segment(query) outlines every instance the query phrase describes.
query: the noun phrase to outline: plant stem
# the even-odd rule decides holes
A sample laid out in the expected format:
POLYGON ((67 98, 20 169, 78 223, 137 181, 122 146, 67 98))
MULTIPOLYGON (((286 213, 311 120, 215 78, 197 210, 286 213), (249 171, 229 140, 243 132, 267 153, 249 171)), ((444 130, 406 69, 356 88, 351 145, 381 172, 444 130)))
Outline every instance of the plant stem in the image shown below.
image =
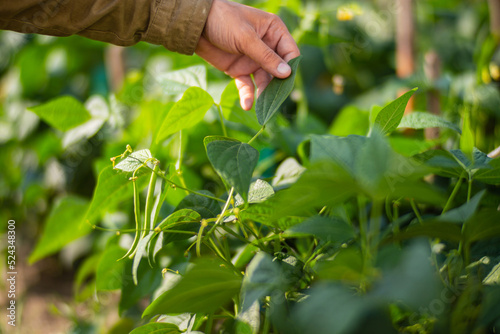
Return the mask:
MULTIPOLYGON (((156 173, 156 174, 167 182, 175 187, 197 195, 214 200, 224 203, 225 203, 225 201, 219 198, 204 194, 181 186, 172 181, 162 173, 159 171, 154 173, 156 173)), ((153 171, 149 166, 145 166, 149 169, 153 171)))
POLYGON ((213 313, 209 313, 207 317, 207 320, 205 328, 205 334, 210 334, 212 332, 213 320, 213 313))
POLYGON ((468 189, 467 198, 467 202, 469 202, 471 198, 472 187, 472 183, 473 181, 471 177, 470 176, 469 174, 468 183, 468 189))
POLYGON ((367 223, 367 218, 365 210, 365 201, 363 197, 358 196, 358 200, 359 222, 359 228, 360 232, 361 246, 363 257, 363 266, 365 274, 367 268, 371 262, 370 256, 370 252, 368 244, 367 223))
POLYGON ((270 328, 270 308, 270 304, 266 309, 264 317, 263 331, 262 334, 269 334, 270 328))
POLYGON ((382 209, 383 205, 382 201, 378 200, 373 200, 372 207, 370 219, 370 235, 369 240, 370 238, 371 257, 375 259, 375 253, 376 255, 378 245, 382 219, 382 209))
POLYGON ((463 180, 463 173, 459 178, 443 210, 441 214, 443 214, 449 210, 451 206, 454 199, 458 192, 463 180))
POLYGON ((412 208, 420 224, 423 222, 417 206, 416 205, 415 201, 413 200, 415 199, 411 199, 410 202, 412 208))
POLYGON ((227 131, 224 122, 224 120, 222 112, 221 107, 219 104, 215 104, 218 110, 219 115, 220 119, 221 127, 222 127, 223 135, 226 137, 228 137, 227 131))
POLYGON ((228 195, 228 197, 221 213, 218 217, 215 223, 206 235, 205 238, 212 234, 216 227, 218 226, 225 215, 226 212, 230 204, 234 190, 234 187, 232 187, 228 195))
POLYGON ((250 139, 247 143, 247 144, 251 144, 258 136, 260 136, 261 133, 265 130, 265 126, 263 126, 256 134, 255 136, 250 139))

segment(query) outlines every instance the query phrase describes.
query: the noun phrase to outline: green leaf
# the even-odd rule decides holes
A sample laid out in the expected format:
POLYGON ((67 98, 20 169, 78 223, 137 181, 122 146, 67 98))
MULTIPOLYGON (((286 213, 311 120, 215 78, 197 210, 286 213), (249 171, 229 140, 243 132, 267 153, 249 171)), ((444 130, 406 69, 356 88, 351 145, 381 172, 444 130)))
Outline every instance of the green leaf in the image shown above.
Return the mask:
POLYGON ((124 270, 123 279, 124 283, 121 288, 121 295, 119 305, 119 313, 121 316, 124 312, 133 307, 144 297, 152 294, 158 287, 161 284, 162 278, 161 270, 157 267, 151 268, 147 262, 148 261, 142 261, 137 270, 137 278, 138 284, 133 284, 130 278, 130 272, 133 270, 131 261, 126 261, 127 264, 124 270))
POLYGON ((329 160, 334 162, 341 166, 348 171, 354 176, 355 174, 355 163, 357 154, 369 139, 367 137, 356 135, 350 135, 346 137, 341 137, 329 135, 311 135, 311 149, 310 160, 312 163, 325 160, 329 160))
POLYGON ((175 133, 183 129, 191 127, 201 121, 206 113, 214 103, 213 99, 207 92, 200 88, 196 87, 192 87, 187 89, 181 99, 174 105, 165 118, 157 135, 156 142, 159 143, 170 135, 175 133))
POLYGON ((488 184, 499 185, 500 183, 500 159, 498 159, 500 158, 494 159, 489 162, 490 167, 493 167, 490 169, 482 169, 478 171, 474 174, 474 180, 477 180, 488 184))
POLYGON ((285 231, 284 236, 291 236, 295 237, 307 235, 311 235, 323 241, 327 241, 337 243, 343 243, 355 237, 355 232, 352 226, 351 226, 339 218, 335 217, 314 216, 301 223, 296 225, 285 231))
POLYGON ((278 262, 273 261, 272 257, 264 252, 258 252, 247 267, 246 273, 241 287, 242 303, 241 311, 243 312, 247 310, 257 301, 263 297, 278 291, 284 291, 287 285, 286 280, 287 280, 280 268, 278 262))
MULTIPOLYGON (((219 204, 216 200, 212 199, 192 193, 183 198, 177 206, 175 210, 176 211, 183 209, 190 209, 195 211, 199 213, 201 217, 206 219, 215 217, 221 212, 221 208, 219 204)), ((209 191, 205 190, 199 190, 198 192, 206 195, 214 197, 215 195, 209 191)))
POLYGON ((461 164, 458 163, 454 156, 450 152, 443 150, 430 150, 414 156, 415 161, 423 163, 427 166, 430 167, 432 172, 438 175, 446 177, 460 177, 464 171, 464 169, 461 164))
POLYGON ((431 220, 421 223, 423 224, 415 224, 411 225, 406 229, 388 239, 389 240, 395 241, 408 239, 425 236, 433 238, 437 238, 450 241, 454 241, 458 242, 462 240, 461 229, 458 225, 453 223, 443 222, 435 220, 431 220))
POLYGON ((306 168, 299 164, 295 158, 289 157, 282 162, 277 169, 274 177, 272 183, 273 187, 283 186, 295 183, 300 176, 306 169, 306 168))
POLYGON ((405 109, 408 102, 411 97, 418 88, 415 88, 402 95, 398 98, 384 107, 378 114, 373 125, 377 126, 383 135, 388 135, 394 131, 398 126, 404 114, 405 109))
POLYGON ((369 113, 360 109, 355 106, 351 105, 343 108, 337 115, 329 130, 330 134, 338 136, 359 135, 366 135, 369 129, 370 124, 369 121, 369 113))
POLYGON ((467 243, 477 242, 476 241, 498 237, 500 236, 500 212, 495 209, 489 208, 481 210, 474 215, 465 222, 463 234, 467 243))
POLYGON ((190 209, 182 209, 177 211, 176 211, 163 220, 158 226, 162 231, 162 236, 163 246, 164 246, 173 241, 184 240, 189 238, 193 236, 193 234, 187 234, 181 233, 169 232, 169 230, 197 232, 200 227, 200 223, 202 219, 199 213, 190 209))
POLYGON ((197 65, 166 73, 155 76, 155 79, 161 88, 162 95, 175 95, 183 93, 191 87, 198 87, 205 90, 207 86, 206 69, 205 65, 197 65))
POLYGON ((167 323, 149 323, 147 324, 137 328, 130 332, 130 334, 152 334, 150 333, 159 334, 177 334, 181 333, 181 332, 177 326, 173 324, 167 323))
MULTIPOLYGON (((126 172, 133 172, 147 161, 147 160, 152 158, 151 152, 147 149, 142 149, 144 150, 134 151, 124 159, 119 162, 119 163, 115 165, 114 169, 117 169, 126 172)), ((150 159, 147 164, 152 170, 155 167, 150 159)))
MULTIPOLYGON (((94 191, 92 201, 85 217, 85 220, 92 224, 105 212, 111 207, 133 196, 133 182, 129 180, 129 174, 120 172, 113 169, 112 166, 108 166, 101 171, 98 178, 97 185, 94 191)), ((139 189, 142 189, 148 181, 144 174, 137 179, 139 189)))
POLYGON ((315 209, 319 209, 324 206, 329 206, 341 203, 348 198, 358 193, 360 190, 353 178, 344 170, 334 163, 325 161, 311 165, 301 176, 297 182, 288 189, 279 192, 275 195, 273 203, 275 210, 271 220, 276 220, 281 217, 293 215, 301 215, 315 209))
POLYGON ((70 96, 64 96, 50 101, 42 105, 28 108, 50 125, 55 128, 62 131, 66 131, 77 126, 82 124, 91 119, 91 115, 79 101, 70 96))
POLYGON ((236 318, 236 323, 235 325, 236 333, 241 334, 258 334, 260 326, 260 305, 256 300, 252 305, 245 310, 239 313, 236 318))
MULTIPOLYGON (((258 203, 262 202, 266 200, 274 195, 274 190, 272 186, 267 182, 260 179, 258 179, 251 183, 248 195, 248 203, 258 203)), ((235 197, 235 206, 239 206, 245 203, 243 199, 238 193, 235 197)))
POLYGON ((483 284, 488 285, 500 285, 500 263, 497 263, 492 269, 488 275, 484 278, 483 283, 483 284))
POLYGON ((348 283, 358 283, 362 281, 364 276, 363 271, 363 257, 360 250, 355 247, 348 247, 350 248, 340 250, 332 260, 322 261, 317 262, 315 269, 318 275, 318 278, 322 280, 331 280, 340 281, 348 283))
POLYGON ((222 137, 206 137, 204 141, 208 158, 214 168, 221 177, 241 195, 244 200, 247 200, 247 196, 249 189, 253 172, 257 164, 259 157, 259 152, 251 146, 245 143, 222 137))
MULTIPOLYGON (((122 288, 124 272, 126 261, 118 261, 124 255, 124 249, 123 249, 117 245, 112 245, 103 253, 96 270, 96 289, 99 291, 109 291, 122 288)), ((131 282, 127 283, 131 285, 131 282)))
POLYGON ((452 123, 439 116, 426 112, 418 112, 414 111, 408 115, 404 116, 403 117, 400 124, 399 124, 398 128, 408 128, 419 129, 430 128, 434 127, 447 128, 455 131, 461 134, 461 131, 459 127, 452 123))
POLYGON ((247 111, 242 109, 240 105, 239 97, 239 93, 234 80, 232 80, 224 90, 221 96, 221 100, 220 104, 223 114, 224 118, 230 121, 245 125, 252 129, 256 131, 260 130, 261 126, 257 120, 254 109, 247 111))
POLYGON ((276 227, 283 231, 304 221, 305 218, 300 216, 296 216, 291 213, 288 215, 283 215, 276 219, 277 211, 281 208, 274 202, 274 198, 270 199, 270 200, 257 204, 250 205, 247 209, 243 209, 240 213, 240 218, 244 220, 249 220, 260 223, 264 225, 272 227, 276 227))
POLYGON ((302 58, 302 55, 289 61, 289 64, 292 70, 291 75, 285 79, 273 78, 272 80, 266 88, 261 94, 256 103, 256 113, 259 124, 263 126, 267 124, 271 118, 275 115, 281 105, 286 99, 291 92, 293 88, 299 62, 302 58))
POLYGON ((219 260, 215 260, 203 259, 194 265, 192 269, 188 271, 176 285, 162 294, 151 303, 143 313, 143 317, 153 316, 158 314, 179 313, 189 312, 192 313, 210 313, 215 311, 229 301, 240 291, 241 283, 242 279, 224 264, 219 260))
POLYGON ((34 250, 29 257, 29 262, 33 263, 41 259, 58 251, 71 242, 91 232, 91 226, 81 222, 85 212, 89 206, 89 202, 85 199, 72 195, 59 199, 52 208, 45 225, 41 236, 34 250))
POLYGON ((463 117, 463 124, 462 135, 460 138, 460 148, 470 160, 473 161, 473 150, 475 145, 474 141, 474 137, 471 126, 470 121, 470 115, 468 110, 464 110, 463 117))
POLYGON ((457 208, 451 210, 442 215, 437 218, 438 220, 443 221, 457 223, 463 223, 469 219, 476 211, 479 205, 482 198, 486 192, 486 189, 479 192, 472 198, 467 202, 461 206, 457 208))

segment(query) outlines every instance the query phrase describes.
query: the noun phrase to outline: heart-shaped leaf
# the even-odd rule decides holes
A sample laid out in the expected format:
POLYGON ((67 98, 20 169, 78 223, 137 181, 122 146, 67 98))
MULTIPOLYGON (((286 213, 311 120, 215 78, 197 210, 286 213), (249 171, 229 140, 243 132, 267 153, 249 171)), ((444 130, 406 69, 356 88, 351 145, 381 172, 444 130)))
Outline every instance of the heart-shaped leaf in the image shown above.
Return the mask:
POLYGON ((214 168, 221 177, 224 180, 238 192, 246 202, 253 172, 257 164, 259 157, 259 153, 256 149, 249 145, 230 138, 213 136, 204 139, 208 158, 214 168))

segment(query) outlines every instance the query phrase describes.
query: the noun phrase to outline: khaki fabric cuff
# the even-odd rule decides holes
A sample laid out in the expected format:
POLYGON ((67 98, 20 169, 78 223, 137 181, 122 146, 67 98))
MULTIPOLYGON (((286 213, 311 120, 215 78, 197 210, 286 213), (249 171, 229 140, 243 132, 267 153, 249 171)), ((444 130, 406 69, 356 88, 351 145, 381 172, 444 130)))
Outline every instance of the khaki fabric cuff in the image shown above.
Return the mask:
POLYGON ((212 0, 157 0, 152 9, 150 25, 142 41, 154 44, 162 45, 169 50, 188 55, 193 55, 203 30, 212 4, 212 0))

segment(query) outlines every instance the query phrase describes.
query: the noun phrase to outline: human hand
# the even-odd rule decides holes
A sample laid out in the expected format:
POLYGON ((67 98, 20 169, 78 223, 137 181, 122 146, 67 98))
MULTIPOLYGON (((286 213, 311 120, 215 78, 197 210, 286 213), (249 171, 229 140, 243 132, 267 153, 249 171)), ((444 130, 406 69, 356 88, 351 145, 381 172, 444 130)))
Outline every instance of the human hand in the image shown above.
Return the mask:
POLYGON ((240 103, 243 109, 250 110, 254 101, 254 84, 250 75, 253 73, 258 96, 270 82, 272 77, 285 78, 291 74, 291 69, 286 62, 300 55, 300 51, 285 25, 278 16, 250 7, 226 0, 214 0, 201 38, 196 49, 197 54, 218 69, 235 78, 236 84, 239 91, 240 103))

